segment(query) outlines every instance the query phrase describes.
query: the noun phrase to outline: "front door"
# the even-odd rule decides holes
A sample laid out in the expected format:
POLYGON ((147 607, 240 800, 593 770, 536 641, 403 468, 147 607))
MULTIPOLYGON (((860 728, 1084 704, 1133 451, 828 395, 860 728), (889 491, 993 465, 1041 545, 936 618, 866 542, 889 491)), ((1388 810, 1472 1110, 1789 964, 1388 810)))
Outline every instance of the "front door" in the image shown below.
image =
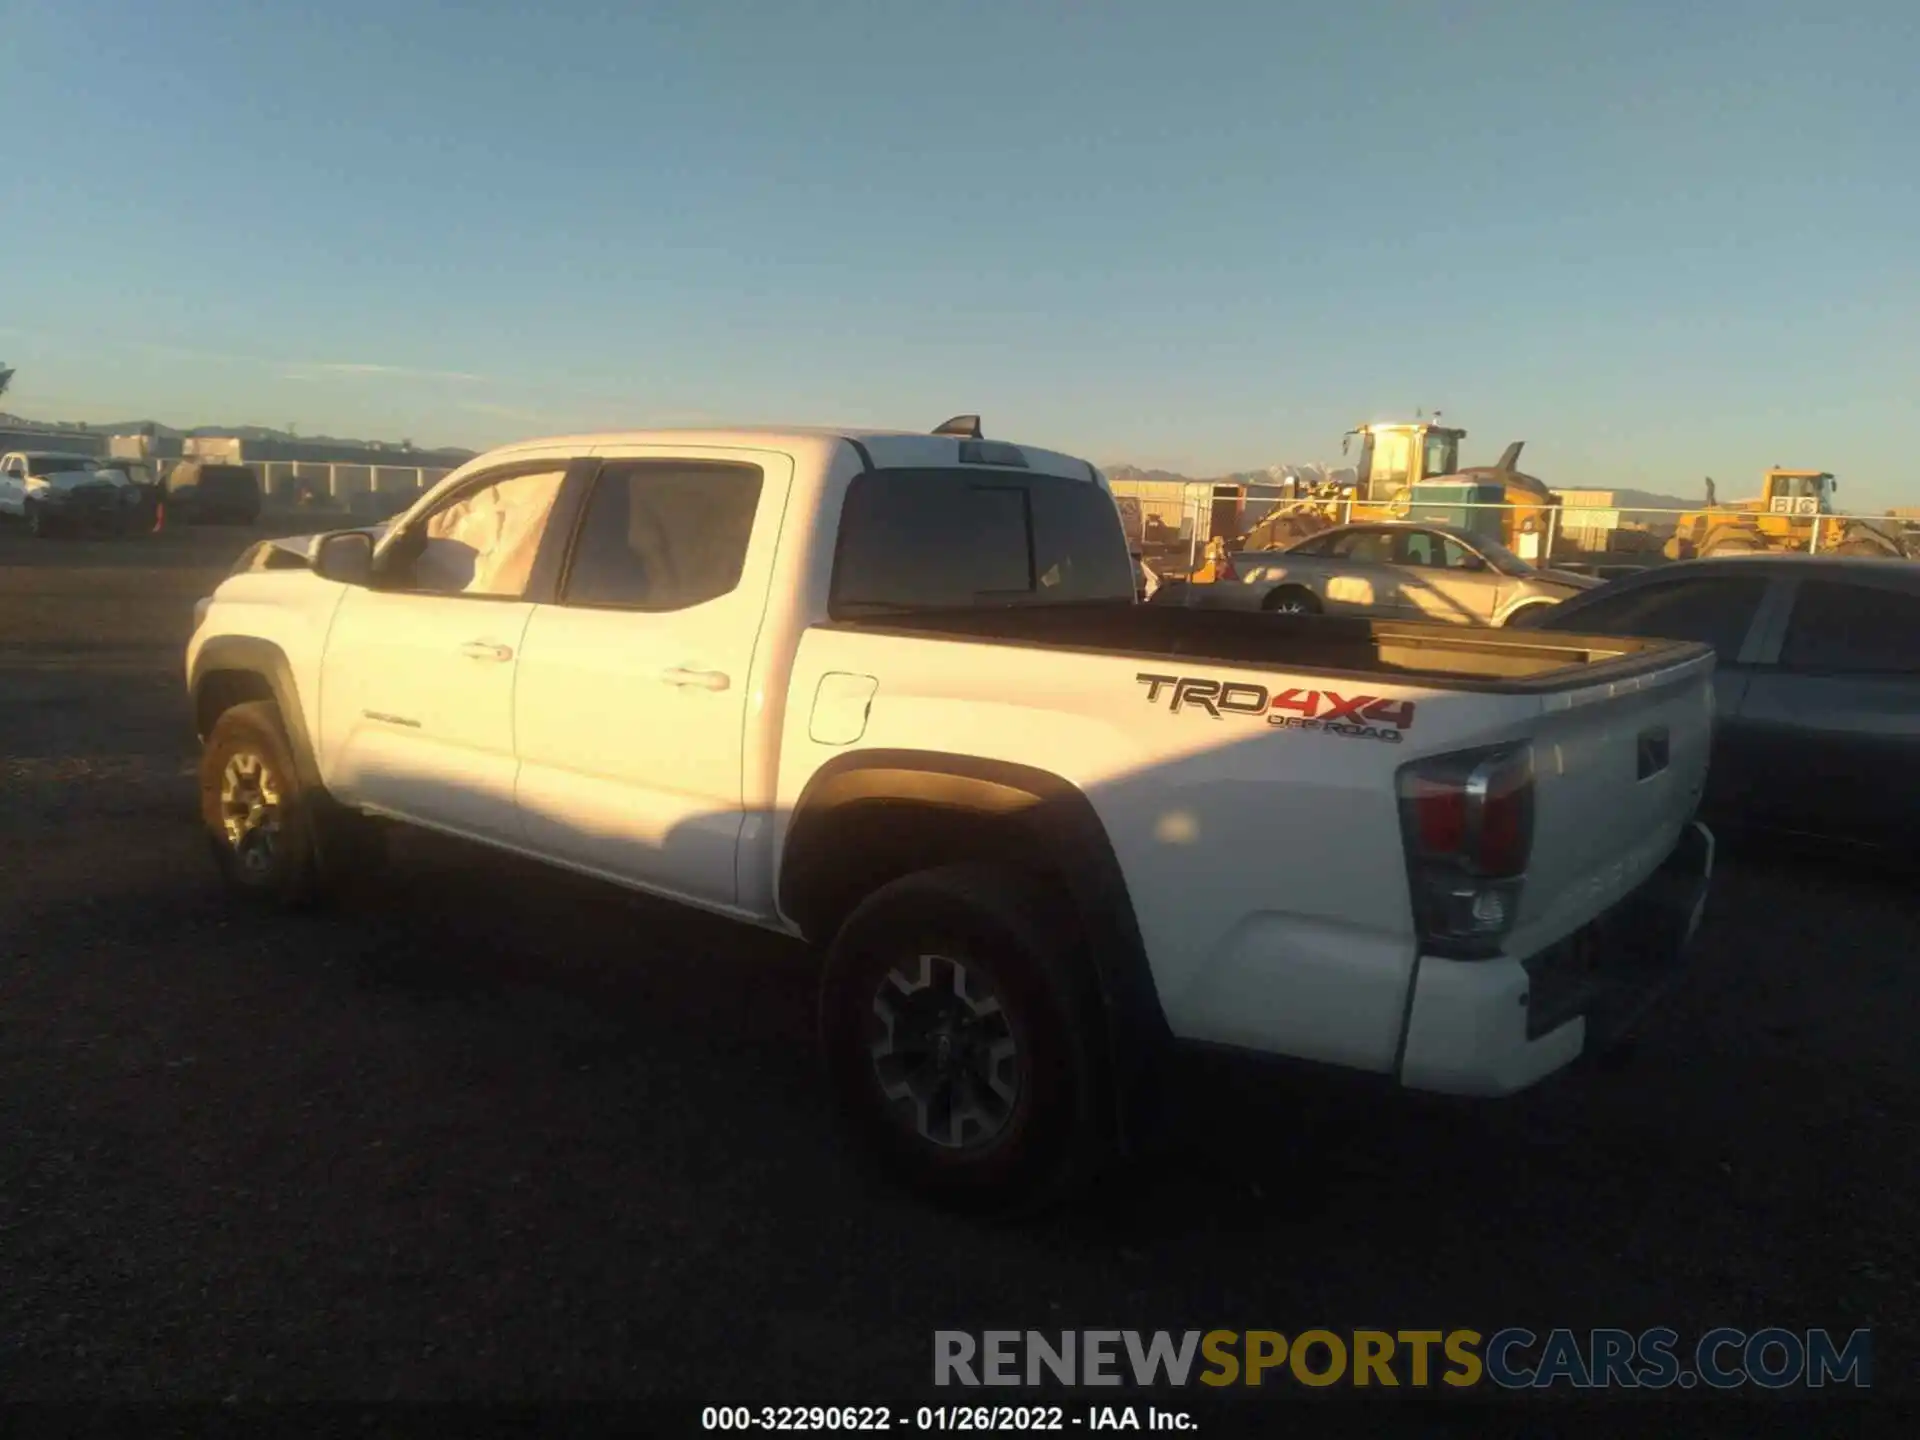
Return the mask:
POLYGON ((1325 568, 1326 580, 1320 592, 1327 612, 1412 618, 1420 613, 1410 598, 1407 578, 1394 562, 1396 550, 1394 532, 1382 529, 1361 529, 1342 534, 1327 546, 1331 562, 1325 568))
POLYGON ((478 838, 512 843, 520 839, 514 791, 513 699, 522 640, 534 607, 526 596, 533 565, 566 469, 562 460, 542 460, 478 476, 382 548, 379 586, 350 588, 336 612, 322 665, 320 746, 328 785, 343 801, 478 838))
POLYGON ((539 852, 660 892, 724 907, 737 902, 736 859, 743 826, 743 753, 749 719, 767 714, 754 690, 753 664, 792 467, 789 457, 762 451, 625 447, 604 453, 556 602, 539 605, 526 629, 515 708, 519 770, 517 792, 523 832, 539 852))
POLYGON ((1405 589, 1412 609, 1429 619, 1458 623, 1489 623, 1498 606, 1504 578, 1483 559, 1452 538, 1433 531, 1410 530, 1399 532, 1399 564, 1410 571, 1405 589))

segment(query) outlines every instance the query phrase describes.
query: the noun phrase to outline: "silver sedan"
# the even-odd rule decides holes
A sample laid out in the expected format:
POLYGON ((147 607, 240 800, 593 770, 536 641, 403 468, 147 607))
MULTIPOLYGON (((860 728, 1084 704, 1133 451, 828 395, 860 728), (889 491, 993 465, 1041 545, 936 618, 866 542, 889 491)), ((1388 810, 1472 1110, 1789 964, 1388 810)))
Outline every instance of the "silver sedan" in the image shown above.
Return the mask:
POLYGON ((1447 526, 1401 522, 1344 525, 1312 536, 1285 550, 1233 554, 1234 580, 1178 587, 1175 593, 1162 592, 1164 603, 1296 613, 1339 613, 1503 626, 1516 616, 1540 610, 1602 583, 1594 577, 1535 567, 1495 541, 1447 526))

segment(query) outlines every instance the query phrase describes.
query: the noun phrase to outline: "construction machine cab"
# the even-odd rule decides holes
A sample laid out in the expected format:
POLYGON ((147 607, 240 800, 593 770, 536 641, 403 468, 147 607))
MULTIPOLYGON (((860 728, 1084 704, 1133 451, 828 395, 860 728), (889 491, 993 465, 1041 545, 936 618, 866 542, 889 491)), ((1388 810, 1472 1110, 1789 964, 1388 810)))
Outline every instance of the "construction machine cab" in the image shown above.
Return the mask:
POLYGON ((1459 442, 1467 436, 1464 430, 1423 421, 1363 424, 1348 432, 1343 441, 1343 453, 1349 451, 1354 437, 1359 437, 1356 490, 1362 502, 1387 502, 1408 487, 1436 477, 1455 475, 1459 470, 1459 442))
POLYGON ((1838 485, 1832 473, 1774 468, 1766 473, 1763 497, 1764 508, 1769 514, 1797 516, 1834 514, 1833 495, 1838 485))

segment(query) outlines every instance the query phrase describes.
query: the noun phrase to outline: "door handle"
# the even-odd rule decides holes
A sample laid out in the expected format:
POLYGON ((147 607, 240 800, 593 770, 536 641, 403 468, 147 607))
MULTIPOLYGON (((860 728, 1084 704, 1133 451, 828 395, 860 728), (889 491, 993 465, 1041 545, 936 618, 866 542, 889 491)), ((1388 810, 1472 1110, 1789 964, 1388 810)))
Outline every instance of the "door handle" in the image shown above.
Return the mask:
POLYGON ((717 692, 727 690, 730 685, 730 677, 723 672, 695 670, 674 666, 662 672, 661 679, 666 683, 684 688, 696 688, 717 692))
POLYGON ((469 641, 460 646, 460 653, 471 659, 495 662, 505 662, 512 659, 513 651, 511 647, 491 642, 479 641, 469 641))

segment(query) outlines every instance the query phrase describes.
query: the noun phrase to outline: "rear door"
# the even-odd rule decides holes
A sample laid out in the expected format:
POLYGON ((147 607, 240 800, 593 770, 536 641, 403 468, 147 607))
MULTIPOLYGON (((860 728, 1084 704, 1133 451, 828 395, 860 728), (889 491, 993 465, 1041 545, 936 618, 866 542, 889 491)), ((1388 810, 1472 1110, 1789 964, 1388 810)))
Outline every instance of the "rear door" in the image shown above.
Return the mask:
POLYGON ((1653 582, 1635 584, 1607 593, 1595 592, 1592 602, 1560 606, 1539 626, 1544 630, 1695 641, 1711 646, 1717 658, 1713 683, 1716 719, 1715 746, 1708 782, 1706 809, 1709 814, 1742 813, 1758 770, 1740 715, 1767 626, 1764 622, 1782 598, 1767 575, 1758 572, 1705 574, 1695 571, 1653 582))
POLYGON ((1873 580, 1799 578, 1790 582, 1790 609, 1775 664, 1755 668, 1738 717, 1751 757, 1753 784, 1748 799, 1756 818, 1767 825, 1871 843, 1909 843, 1920 830, 1920 596, 1890 575, 1873 580))
POLYGON ((794 465, 789 455, 760 450, 624 447, 603 452, 554 600, 537 607, 527 627, 514 709, 518 757, 517 801, 525 840, 540 852, 652 890, 718 906, 733 906, 737 900, 736 859, 742 829, 744 728, 758 707, 749 682, 794 465))

